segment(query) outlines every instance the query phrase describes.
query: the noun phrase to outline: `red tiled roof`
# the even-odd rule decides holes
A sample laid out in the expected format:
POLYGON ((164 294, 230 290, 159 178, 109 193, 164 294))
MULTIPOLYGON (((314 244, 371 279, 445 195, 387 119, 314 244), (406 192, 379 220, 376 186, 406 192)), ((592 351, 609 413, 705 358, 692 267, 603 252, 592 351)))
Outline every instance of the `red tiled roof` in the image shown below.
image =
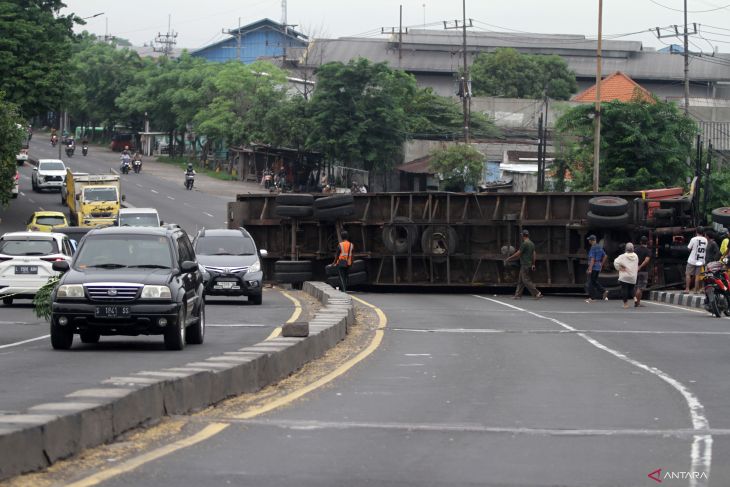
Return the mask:
MULTIPOLYGON (((645 101, 652 102, 653 98, 651 93, 622 72, 618 71, 602 79, 601 84, 601 102, 607 102, 617 100, 623 102, 629 102, 637 98, 645 101)), ((596 85, 593 86, 574 96, 572 100, 582 102, 595 102, 596 94, 596 85)))

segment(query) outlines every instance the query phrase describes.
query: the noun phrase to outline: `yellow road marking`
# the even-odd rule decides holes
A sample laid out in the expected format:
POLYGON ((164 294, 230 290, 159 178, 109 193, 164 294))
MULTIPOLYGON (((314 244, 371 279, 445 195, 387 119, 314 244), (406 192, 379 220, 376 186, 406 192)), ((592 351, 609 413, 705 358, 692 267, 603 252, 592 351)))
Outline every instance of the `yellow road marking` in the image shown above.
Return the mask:
POLYGON ((131 471, 146 463, 153 461, 176 451, 196 444, 212 437, 227 428, 231 424, 223 423, 212 423, 197 433, 189 437, 178 440, 170 444, 151 451, 133 458, 117 466, 107 469, 78 481, 67 485, 67 487, 88 487, 93 486, 117 476, 131 471))
MULTIPOLYGON (((66 486, 68 487, 89 487, 131 471, 146 463, 153 461, 174 452, 213 437, 228 427, 230 423, 212 423, 201 431, 189 437, 178 440, 165 446, 133 458, 115 467, 109 468, 66 486)), ((318 380, 298 390, 284 396, 266 405, 251 410, 243 414, 235 416, 236 419, 249 419, 277 408, 293 401, 342 375, 371 354, 378 348, 382 341, 387 321, 385 313, 379 308, 359 298, 352 296, 353 299, 374 310, 378 317, 379 323, 374 336, 369 345, 354 357, 318 380)), ((294 322, 301 312, 301 304, 297 313, 296 309, 290 320, 294 322)), ((282 293, 298 304, 297 300, 286 293, 282 293)))
POLYGON ((333 371, 314 382, 304 387, 260 407, 252 409, 242 414, 235 416, 236 419, 249 419, 277 408, 283 405, 291 402, 303 396, 342 375, 377 349, 382 341, 384 332, 383 331, 387 324, 387 318, 383 311, 379 308, 357 297, 350 296, 355 300, 373 309, 378 316, 379 322, 375 335, 369 345, 357 355, 343 364, 333 371))
MULTIPOLYGON (((282 294, 289 299, 294 303, 294 310, 292 314, 286 323, 291 323, 296 321, 302 313, 302 309, 301 302, 297 299, 285 291, 281 291, 282 294)), ((271 333, 264 341, 270 340, 277 337, 281 334, 281 327, 279 326, 274 329, 271 333)))

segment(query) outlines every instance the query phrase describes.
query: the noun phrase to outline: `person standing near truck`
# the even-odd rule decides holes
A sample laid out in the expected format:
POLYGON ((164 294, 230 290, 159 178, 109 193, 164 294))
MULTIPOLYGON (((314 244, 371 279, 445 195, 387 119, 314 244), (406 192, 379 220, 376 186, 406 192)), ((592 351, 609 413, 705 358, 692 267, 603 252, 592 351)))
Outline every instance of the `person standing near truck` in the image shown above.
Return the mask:
POLYGON ((347 292, 348 279, 350 266, 352 265, 354 246, 348 239, 349 236, 347 231, 341 231, 341 241, 338 245, 335 257, 335 261, 334 263, 337 267, 341 285, 340 290, 343 292, 347 292))
POLYGON ((641 299, 643 295, 643 291, 647 289, 651 257, 651 251, 648 247, 648 239, 646 236, 642 236, 640 240, 640 245, 635 250, 639 264, 635 289, 634 304, 635 307, 643 306, 641 303, 641 299))
POLYGON ((695 293, 699 295, 702 282, 700 276, 701 270, 705 263, 705 259, 707 246, 707 239, 705 238, 703 229, 698 227, 696 231, 696 236, 691 239, 688 245, 690 252, 687 262, 686 269, 686 282, 685 293, 690 293, 690 287, 693 276, 695 280, 695 293))
POLYGON ((601 294, 603 300, 608 300, 608 293, 598 280, 599 275, 607 259, 607 255, 602 246, 597 243, 597 237, 594 235, 590 235, 587 240, 591 246, 588 255, 589 260, 588 264, 587 273, 589 276, 589 282, 587 287, 588 297, 586 300, 587 303, 591 303, 596 292, 601 294))

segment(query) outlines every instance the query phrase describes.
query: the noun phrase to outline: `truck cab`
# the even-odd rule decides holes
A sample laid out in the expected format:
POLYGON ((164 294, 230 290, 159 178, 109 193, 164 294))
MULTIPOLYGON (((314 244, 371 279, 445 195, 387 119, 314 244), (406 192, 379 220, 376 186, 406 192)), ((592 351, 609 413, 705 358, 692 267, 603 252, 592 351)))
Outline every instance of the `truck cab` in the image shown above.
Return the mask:
POLYGON ((67 202, 71 224, 89 227, 114 225, 117 219, 121 205, 125 198, 121 193, 120 180, 118 175, 83 175, 67 174, 66 181, 67 202))

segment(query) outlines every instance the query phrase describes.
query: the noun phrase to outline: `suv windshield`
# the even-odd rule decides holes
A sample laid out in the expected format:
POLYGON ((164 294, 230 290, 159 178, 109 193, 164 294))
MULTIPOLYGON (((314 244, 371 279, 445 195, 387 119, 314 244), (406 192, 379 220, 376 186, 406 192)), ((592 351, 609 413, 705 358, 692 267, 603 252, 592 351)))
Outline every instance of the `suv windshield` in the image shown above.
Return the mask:
POLYGON ((255 247, 252 238, 242 236, 210 236, 200 237, 197 241, 195 249, 197 255, 255 255, 255 247))
POLYGON ((159 223, 157 215, 150 213, 145 213, 133 214, 125 213, 120 215, 119 220, 119 226, 159 226, 159 223))
POLYGON ((84 201, 117 201, 117 193, 115 188, 95 188, 92 187, 84 189, 84 201))
POLYGON ((65 165, 61 162, 43 162, 39 163, 39 170, 43 171, 47 171, 56 170, 61 171, 65 170, 65 165))
POLYGON ((76 269, 99 268, 141 267, 160 268, 172 268, 172 257, 167 237, 148 235, 90 235, 85 240, 76 257, 74 264, 76 269))
POLYGON ((38 216, 35 221, 37 224, 44 225, 49 225, 53 226, 58 225, 66 225, 65 217, 61 216, 38 216))
POLYGON ((0 240, 0 254, 16 256, 48 255, 58 253, 58 248, 54 239, 17 239, 9 238, 0 240))

